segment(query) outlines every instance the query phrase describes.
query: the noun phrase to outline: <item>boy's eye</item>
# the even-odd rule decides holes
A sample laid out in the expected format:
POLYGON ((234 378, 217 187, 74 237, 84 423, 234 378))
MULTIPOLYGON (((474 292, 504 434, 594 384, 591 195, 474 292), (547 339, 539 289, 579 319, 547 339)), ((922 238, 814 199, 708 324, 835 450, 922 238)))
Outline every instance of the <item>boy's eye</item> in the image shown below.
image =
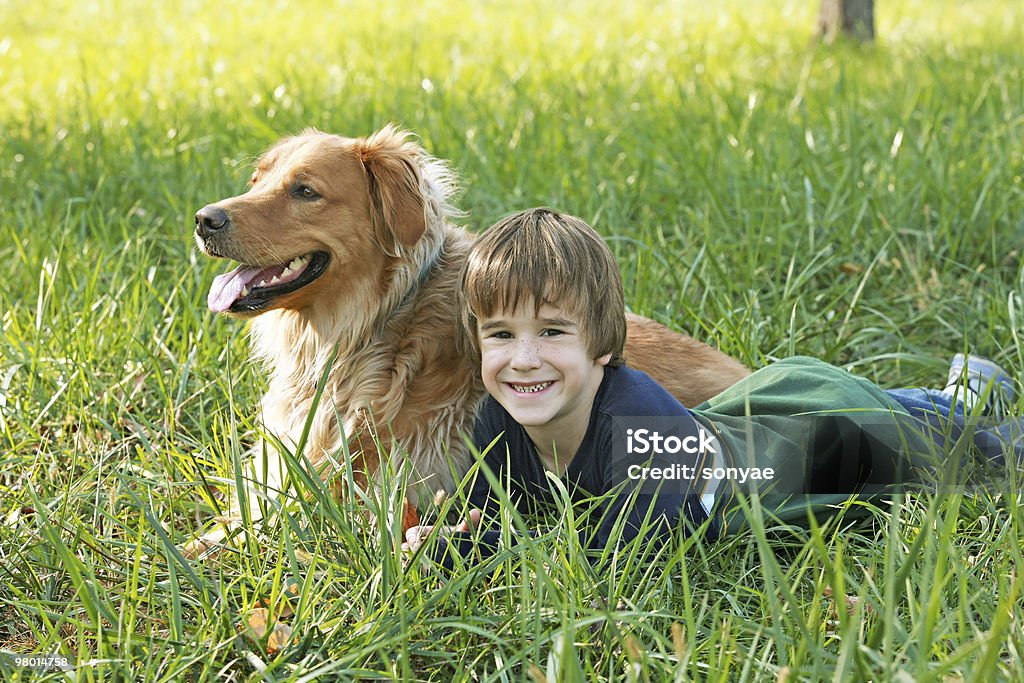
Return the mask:
POLYGON ((563 330, 552 328, 547 328, 542 331, 541 336, 557 336, 561 335, 565 333, 563 330))

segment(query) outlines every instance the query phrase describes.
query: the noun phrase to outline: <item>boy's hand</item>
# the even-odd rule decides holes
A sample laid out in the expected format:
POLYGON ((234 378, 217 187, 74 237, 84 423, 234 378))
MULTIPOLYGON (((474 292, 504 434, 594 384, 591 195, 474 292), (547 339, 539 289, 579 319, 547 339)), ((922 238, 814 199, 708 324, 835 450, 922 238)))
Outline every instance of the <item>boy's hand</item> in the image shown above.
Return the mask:
MULTIPOLYGON (((405 531, 405 541, 402 545, 403 552, 411 553, 419 549, 434 529, 434 526, 414 526, 405 531)), ((469 510, 467 519, 456 525, 444 528, 440 533, 446 536, 456 533, 468 533, 479 525, 482 512, 478 509, 469 510)))

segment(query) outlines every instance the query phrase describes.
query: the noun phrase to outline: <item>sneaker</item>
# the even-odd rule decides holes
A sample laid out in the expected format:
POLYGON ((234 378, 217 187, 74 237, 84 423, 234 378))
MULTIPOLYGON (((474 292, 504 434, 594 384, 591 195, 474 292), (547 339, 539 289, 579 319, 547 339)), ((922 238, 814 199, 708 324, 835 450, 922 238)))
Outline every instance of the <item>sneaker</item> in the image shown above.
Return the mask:
POLYGON ((981 415, 1000 417, 1005 416, 1015 399, 1015 390, 1012 381, 1007 372, 992 360, 976 355, 966 355, 957 353, 952 359, 946 387, 941 391, 963 405, 965 413, 971 413, 980 402, 981 415))

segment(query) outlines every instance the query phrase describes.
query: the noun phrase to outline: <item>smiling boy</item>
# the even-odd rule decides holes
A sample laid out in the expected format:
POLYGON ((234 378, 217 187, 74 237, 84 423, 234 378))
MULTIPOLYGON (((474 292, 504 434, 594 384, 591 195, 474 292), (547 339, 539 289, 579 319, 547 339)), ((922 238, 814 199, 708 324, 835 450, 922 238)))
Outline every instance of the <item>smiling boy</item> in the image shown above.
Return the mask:
MULTIPOLYGON (((647 375, 625 366, 622 354, 626 333, 623 287, 616 262, 600 236, 582 220, 545 209, 536 209, 511 216, 490 228, 473 248, 463 274, 460 308, 462 315, 461 351, 480 361, 482 379, 488 394, 478 414, 472 441, 482 453, 497 436, 501 439, 487 453, 483 462, 506 486, 507 500, 527 514, 553 501, 547 476, 559 476, 573 493, 599 495, 618 490, 624 494, 608 501, 588 544, 599 547, 607 543, 617 519, 625 514, 629 521, 627 536, 637 533, 649 508, 658 525, 673 526, 685 515, 688 525, 699 526, 708 519, 713 482, 676 483, 661 496, 642 496, 648 505, 629 505, 628 465, 651 463, 648 454, 624 462, 625 434, 617 417, 651 415, 669 419, 667 430, 673 438, 702 440, 701 427, 686 408, 647 375)), ((482 511, 485 522, 491 521, 500 504, 481 473, 470 494, 471 506, 482 511)), ((408 548, 416 549, 431 527, 417 527, 407 531, 408 548)), ((690 467, 714 463, 714 453, 686 455, 690 467)), ((498 532, 484 532, 481 539, 484 546, 497 544, 498 532)), ((470 520, 480 520, 480 513, 474 509, 470 520)), ((464 522, 457 530, 466 531, 470 525, 464 522)))
POLYGON ((604 377, 604 370, 612 358, 611 352, 592 359, 579 328, 568 313, 547 303, 541 304, 536 316, 532 314, 533 302, 525 302, 512 312, 478 320, 482 362, 481 367, 483 383, 491 397, 505 409, 511 419, 523 427, 545 468, 561 476, 569 466, 585 436, 594 399, 604 377))
MULTIPOLYGON (((488 394, 475 427, 474 440, 482 448, 500 433, 521 467, 544 465, 533 473, 543 480, 545 470, 564 478, 568 472, 577 476, 570 481, 578 485, 581 477, 590 493, 604 493, 611 485, 608 461, 622 435, 614 417, 648 415, 680 418, 674 426, 680 439, 699 434, 700 428, 687 409, 646 374, 626 367, 623 356, 626 328, 623 286, 616 262, 599 234, 579 218, 540 208, 515 214, 492 226, 474 246, 464 270, 461 291, 462 333, 459 338, 464 352, 480 360, 482 379, 488 394)), ((502 456, 494 455, 490 460, 499 467, 502 456)))
MULTIPOLYGON (((491 522, 501 504, 511 504, 527 514, 554 500, 548 477, 558 477, 572 494, 604 496, 595 524, 585 531, 584 543, 600 550, 613 538, 627 542, 643 530, 651 541, 662 540, 670 528, 703 529, 707 538, 743 524, 733 505, 737 491, 753 492, 782 520, 796 520, 856 493, 893 490, 893 486, 913 478, 935 452, 945 448, 943 436, 928 432, 921 412, 964 417, 953 395, 891 392, 822 361, 800 357, 781 360, 758 371, 691 412, 644 373, 628 368, 622 355, 626 330, 623 288, 616 261, 600 236, 581 219, 545 209, 534 209, 509 216, 484 233, 471 252, 462 275, 460 349, 478 360, 488 394, 479 411, 472 439, 487 466, 504 485, 506 497, 498 497, 481 473, 470 492, 471 517, 439 544, 437 556, 450 565, 449 547, 466 556, 471 542, 470 527, 491 522)), ((496 548, 500 533, 486 530, 476 535, 477 551, 496 548)), ((432 527, 415 527, 407 532, 407 549, 418 549, 432 527)), ((1009 379, 999 375, 1000 388, 1010 392, 1009 379)))

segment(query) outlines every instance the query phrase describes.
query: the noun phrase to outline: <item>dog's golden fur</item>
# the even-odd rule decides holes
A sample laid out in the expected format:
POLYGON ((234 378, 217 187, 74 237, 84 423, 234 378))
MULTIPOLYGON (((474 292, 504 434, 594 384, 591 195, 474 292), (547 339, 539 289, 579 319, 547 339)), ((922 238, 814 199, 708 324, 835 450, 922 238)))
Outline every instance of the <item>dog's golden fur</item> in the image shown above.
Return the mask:
MULTIPOLYGON (((445 163, 430 156, 406 134, 389 125, 370 137, 353 139, 311 131, 279 141, 259 160, 248 192, 207 206, 197 214, 196 241, 204 253, 242 262, 237 278, 222 276, 210 294, 211 309, 251 318, 252 348, 270 372, 270 386, 261 404, 266 429, 292 448, 304 430, 320 380, 330 367, 323 398, 313 417, 304 453, 315 466, 343 452, 343 441, 354 456, 354 468, 371 477, 381 465, 375 438, 387 453, 401 454, 413 468, 421 494, 451 488, 470 463, 463 437, 484 394, 477 367, 455 351, 457 277, 474 236, 452 224, 454 177, 445 163), (328 256, 312 257, 302 277, 287 286, 258 286, 255 280, 311 253, 328 256), (322 274, 300 287, 314 269, 322 274)), ((630 315, 625 357, 628 364, 648 372, 686 405, 695 405, 734 383, 749 372, 741 363, 704 344, 641 317, 630 315)), ((268 463, 271 488, 281 480, 281 464, 268 463)), ((210 546, 209 537, 191 546, 194 552, 210 546)))

